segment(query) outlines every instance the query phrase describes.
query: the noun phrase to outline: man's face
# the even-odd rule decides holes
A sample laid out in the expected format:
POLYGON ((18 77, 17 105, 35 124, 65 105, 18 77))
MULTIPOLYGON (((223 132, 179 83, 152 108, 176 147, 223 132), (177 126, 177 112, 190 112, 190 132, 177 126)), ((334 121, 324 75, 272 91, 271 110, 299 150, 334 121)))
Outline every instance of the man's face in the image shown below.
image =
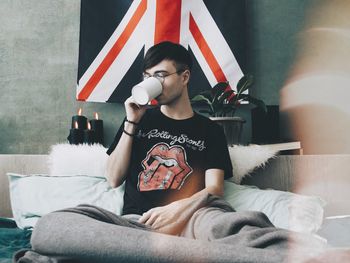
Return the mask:
POLYGON ((173 103, 178 100, 182 96, 184 91, 187 87, 189 75, 189 71, 187 70, 176 73, 177 70, 173 61, 169 60, 164 60, 153 67, 146 70, 144 74, 153 76, 155 74, 164 76, 164 80, 162 84, 163 90, 161 94, 156 98, 160 106, 161 105, 168 105, 173 103))

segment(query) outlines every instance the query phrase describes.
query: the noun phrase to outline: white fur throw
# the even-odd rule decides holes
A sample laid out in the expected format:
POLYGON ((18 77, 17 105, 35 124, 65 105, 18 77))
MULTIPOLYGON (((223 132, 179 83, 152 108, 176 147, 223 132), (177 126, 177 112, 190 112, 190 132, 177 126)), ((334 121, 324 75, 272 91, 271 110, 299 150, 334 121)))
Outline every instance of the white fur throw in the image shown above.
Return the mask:
POLYGON ((244 146, 240 145, 236 145, 229 148, 229 152, 233 169, 233 178, 229 180, 239 184, 244 177, 249 174, 258 167, 264 166, 268 160, 276 155, 277 151, 272 149, 269 146, 253 145, 244 146))
MULTIPOLYGON (((57 176, 62 175, 84 175, 98 177, 105 177, 106 173, 106 163, 108 155, 106 153, 106 148, 99 144, 90 145, 86 144, 73 145, 65 143, 63 144, 52 145, 48 160, 49 174, 57 176)), ((228 148, 233 168, 233 178, 229 180, 239 184, 243 178, 254 170, 255 168, 263 166, 269 159, 275 156, 276 151, 268 147, 257 145, 241 146, 243 145, 237 145, 228 148)))
POLYGON ((95 144, 91 145, 85 144, 74 145, 68 144, 57 144, 52 146, 49 154, 48 163, 49 171, 49 175, 53 175, 57 176, 62 175, 84 175, 98 177, 105 177, 106 173, 106 163, 108 155, 106 153, 106 148, 99 144, 95 144))

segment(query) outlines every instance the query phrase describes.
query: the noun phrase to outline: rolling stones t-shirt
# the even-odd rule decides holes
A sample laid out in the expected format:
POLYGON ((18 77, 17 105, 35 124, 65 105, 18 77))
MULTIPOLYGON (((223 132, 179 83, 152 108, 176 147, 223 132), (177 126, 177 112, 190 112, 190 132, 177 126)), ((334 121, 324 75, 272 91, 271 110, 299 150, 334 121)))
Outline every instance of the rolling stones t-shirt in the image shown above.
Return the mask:
MULTIPOLYGON (((193 117, 183 120, 176 120, 166 117, 158 108, 147 110, 139 124, 133 142, 131 160, 125 185, 123 214, 141 214, 154 207, 165 205, 177 200, 189 197, 205 187, 205 170, 213 168, 225 170, 225 178, 232 177, 232 168, 224 133, 220 126, 204 116, 195 113, 193 117)), ((124 124, 122 124, 112 144, 106 154, 111 154, 115 148, 123 132, 124 124)))

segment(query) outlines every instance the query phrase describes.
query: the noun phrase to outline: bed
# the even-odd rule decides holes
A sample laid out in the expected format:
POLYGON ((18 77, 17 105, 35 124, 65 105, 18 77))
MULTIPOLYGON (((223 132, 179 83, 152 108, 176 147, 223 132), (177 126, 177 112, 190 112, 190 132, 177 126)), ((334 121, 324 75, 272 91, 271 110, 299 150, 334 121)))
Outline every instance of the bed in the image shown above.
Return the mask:
MULTIPOLYGON (((305 196, 316 196, 327 202, 322 211, 322 224, 314 234, 327 241, 329 245, 338 248, 350 248, 350 215, 348 190, 350 182, 350 155, 328 155, 316 156, 282 155, 271 159, 265 166, 255 169, 250 176, 245 176, 241 183, 243 187, 238 184, 225 183, 225 191, 229 192, 226 199, 238 197, 232 193, 243 193, 240 197, 242 202, 256 193, 261 200, 261 192, 255 192, 259 189, 248 185, 253 185, 263 189, 268 189, 272 188, 276 190, 289 191, 305 196), (331 181, 328 175, 332 174, 331 181), (227 184, 231 189, 226 188, 227 184)), ((19 227, 14 220, 13 209, 11 209, 9 182, 9 178, 15 178, 15 174, 11 177, 7 173, 11 172, 24 175, 34 174, 42 177, 29 177, 19 180, 46 180, 44 176, 52 171, 52 151, 49 155, 0 155, 0 256, 0 263, 12 262, 12 256, 14 252, 24 248, 30 248, 30 239, 33 228, 26 226, 27 220, 19 227)), ((305 220, 300 222, 295 227, 294 231, 301 227, 305 232, 305 220)), ((122 190, 113 192, 113 198, 121 198, 122 190)), ((244 204, 235 203, 239 207, 254 207, 254 203, 244 204)), ((75 180, 86 180, 86 176, 80 177, 74 176, 75 180)), ((84 172, 74 171, 68 176, 76 175, 84 172)), ((56 168, 56 173, 62 174, 66 172, 56 168)), ((63 180, 62 177, 57 176, 56 180, 63 180)), ((41 206, 42 197, 37 203, 41 206)), ((275 212, 266 210, 266 214, 275 212)), ((282 219, 275 218, 275 223, 282 219)), ((94 167, 96 174, 99 168, 94 167)), ((47 194, 41 189, 43 196, 47 194)), ((96 152, 90 154, 96 157, 96 152)), ((87 163, 90 158, 84 158, 87 163)), ((112 212, 119 213, 120 209, 112 212)), ((87 149, 81 149, 84 153, 87 149)), ((64 163, 69 161, 60 160, 64 163)), ((106 203, 106 208, 110 210, 108 206, 106 203)), ((314 225, 314 221, 310 225, 314 225)))

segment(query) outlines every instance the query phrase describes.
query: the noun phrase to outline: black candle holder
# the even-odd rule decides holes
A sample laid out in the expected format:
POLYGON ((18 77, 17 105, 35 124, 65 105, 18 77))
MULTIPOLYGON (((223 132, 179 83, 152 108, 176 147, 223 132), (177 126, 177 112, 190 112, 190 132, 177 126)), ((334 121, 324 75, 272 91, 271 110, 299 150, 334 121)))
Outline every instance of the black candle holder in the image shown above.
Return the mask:
POLYGON ((91 129, 87 129, 83 131, 83 143, 91 144, 95 143, 95 131, 91 129))
POLYGON ((91 129, 94 130, 95 134, 95 138, 94 142, 99 143, 103 145, 104 143, 103 125, 103 120, 95 119, 91 119, 93 120, 90 120, 91 129))
POLYGON ((83 143, 83 130, 74 128, 73 128, 69 130, 71 131, 70 132, 68 137, 67 138, 70 144, 77 144, 75 145, 82 143, 83 143))

